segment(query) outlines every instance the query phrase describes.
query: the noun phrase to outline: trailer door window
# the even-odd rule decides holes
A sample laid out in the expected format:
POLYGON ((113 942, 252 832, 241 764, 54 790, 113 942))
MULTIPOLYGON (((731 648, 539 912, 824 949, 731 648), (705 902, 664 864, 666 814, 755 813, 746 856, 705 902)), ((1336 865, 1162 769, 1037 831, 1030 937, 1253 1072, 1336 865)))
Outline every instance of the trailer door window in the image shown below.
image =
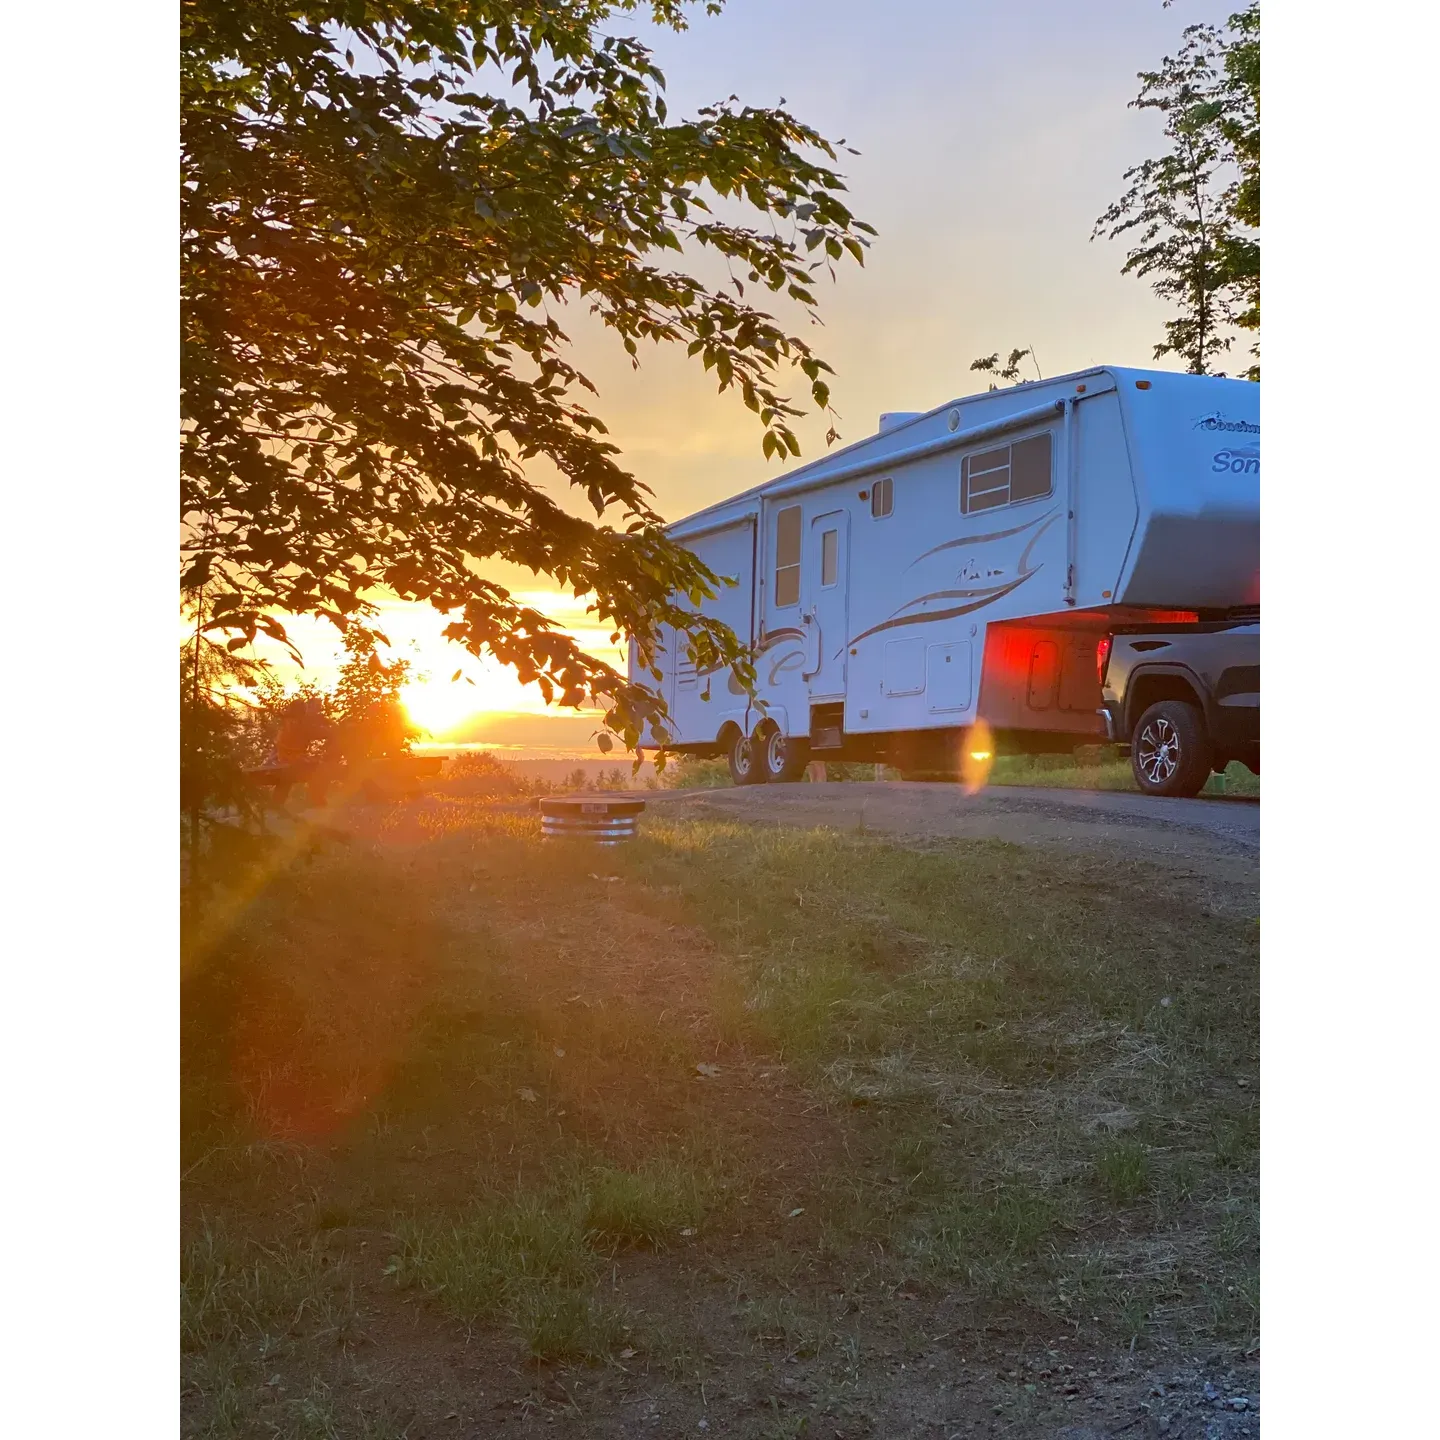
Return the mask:
POLYGON ((830 529, 822 533, 821 560, 821 587, 833 587, 838 581, 838 530, 830 529))
POLYGON ((970 514, 1045 497, 1053 493, 1051 436, 1048 432, 1004 446, 967 456, 962 460, 961 481, 961 512, 970 514))
POLYGON ((802 533, 802 510, 799 505, 780 510, 777 515, 776 533, 774 603, 779 608, 798 604, 800 589, 800 572, 802 533))
POLYGON ((893 479, 889 476, 876 481, 871 489, 872 518, 887 518, 893 512, 893 479))

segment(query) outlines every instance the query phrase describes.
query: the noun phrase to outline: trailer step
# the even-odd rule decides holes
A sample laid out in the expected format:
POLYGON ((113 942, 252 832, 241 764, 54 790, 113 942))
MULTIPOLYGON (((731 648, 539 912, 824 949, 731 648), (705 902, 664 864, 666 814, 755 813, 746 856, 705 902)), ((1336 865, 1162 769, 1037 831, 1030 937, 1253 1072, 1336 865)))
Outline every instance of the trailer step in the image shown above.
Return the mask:
POLYGON ((812 751, 837 751, 843 748, 844 739, 843 720, 844 702, 813 706, 810 713, 810 747, 812 751))

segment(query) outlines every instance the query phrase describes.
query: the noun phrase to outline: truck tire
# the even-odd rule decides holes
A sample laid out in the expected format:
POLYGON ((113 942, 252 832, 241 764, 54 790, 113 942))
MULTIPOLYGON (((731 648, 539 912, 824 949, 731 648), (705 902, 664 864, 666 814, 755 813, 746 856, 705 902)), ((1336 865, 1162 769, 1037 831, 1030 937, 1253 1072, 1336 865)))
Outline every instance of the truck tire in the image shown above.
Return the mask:
POLYGON ((785 737, 776 725, 770 724, 760 730, 754 742, 760 750, 762 777, 767 783, 795 783, 803 777, 809 758, 809 743, 802 737, 785 737))
POLYGON ((1193 797, 1199 793, 1210 776, 1213 752, 1202 714, 1196 706, 1178 700, 1163 700, 1151 706, 1142 714, 1133 731, 1131 751, 1132 769, 1140 789, 1147 794, 1171 797, 1193 797))
POLYGON ((751 785, 763 783, 766 777, 761 759, 760 748, 754 739, 737 729, 732 738, 727 756, 728 765, 733 783, 737 786, 751 785))

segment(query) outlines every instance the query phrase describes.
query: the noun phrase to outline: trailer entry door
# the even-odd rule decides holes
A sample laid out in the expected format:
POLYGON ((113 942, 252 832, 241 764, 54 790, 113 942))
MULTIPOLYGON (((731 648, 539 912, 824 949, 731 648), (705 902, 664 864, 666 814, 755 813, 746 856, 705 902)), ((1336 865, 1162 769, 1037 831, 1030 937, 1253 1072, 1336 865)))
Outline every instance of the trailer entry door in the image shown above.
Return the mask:
POLYGON ((807 539, 807 554, 803 570, 805 595, 803 613, 808 642, 806 671, 811 701, 842 700, 845 694, 848 629, 848 512, 834 511, 813 518, 807 539))

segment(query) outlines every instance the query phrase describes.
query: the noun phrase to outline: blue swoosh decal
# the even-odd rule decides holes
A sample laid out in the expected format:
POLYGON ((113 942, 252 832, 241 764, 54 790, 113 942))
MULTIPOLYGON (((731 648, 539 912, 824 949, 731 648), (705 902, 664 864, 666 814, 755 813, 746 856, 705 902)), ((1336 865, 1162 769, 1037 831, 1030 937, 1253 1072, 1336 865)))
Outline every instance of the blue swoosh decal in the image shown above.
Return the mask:
POLYGON ((911 568, 928 557, 946 550, 965 546, 981 544, 1019 534, 1035 525, 1052 520, 1058 516, 1059 510, 1056 508, 1021 525, 997 532, 963 537, 944 542, 923 553, 905 568, 911 568))

